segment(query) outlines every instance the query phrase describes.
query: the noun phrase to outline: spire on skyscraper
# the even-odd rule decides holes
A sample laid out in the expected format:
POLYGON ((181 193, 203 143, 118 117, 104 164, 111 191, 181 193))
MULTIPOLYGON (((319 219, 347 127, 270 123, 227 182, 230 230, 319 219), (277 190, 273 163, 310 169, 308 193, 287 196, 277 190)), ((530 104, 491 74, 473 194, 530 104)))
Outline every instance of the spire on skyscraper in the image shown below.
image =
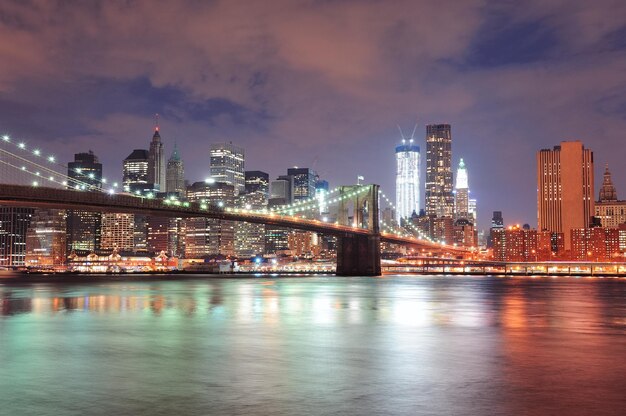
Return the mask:
POLYGON ((607 163, 605 170, 602 187, 601 187, 599 195, 599 202, 612 201, 617 201, 617 196, 616 189, 612 182, 611 174, 607 163))

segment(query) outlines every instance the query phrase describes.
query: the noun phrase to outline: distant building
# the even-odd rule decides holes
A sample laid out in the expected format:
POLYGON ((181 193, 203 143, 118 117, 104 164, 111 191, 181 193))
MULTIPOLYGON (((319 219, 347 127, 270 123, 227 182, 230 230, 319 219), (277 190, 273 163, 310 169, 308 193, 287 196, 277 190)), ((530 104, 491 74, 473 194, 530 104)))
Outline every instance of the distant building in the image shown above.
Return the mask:
POLYGON ((26 236, 26 246, 25 263, 27 267, 37 267, 56 266, 65 264, 67 255, 66 238, 67 240, 66 227, 66 215, 65 211, 56 209, 36 209, 31 219, 29 227, 26 236))
POLYGON ((229 184, 235 187, 235 195, 245 190, 245 154, 243 148, 235 145, 231 142, 211 144, 210 155, 210 170, 211 178, 218 182, 229 184))
MULTIPOLYGON (((233 256, 235 251, 234 242, 234 222, 225 220, 198 217, 185 219, 185 258, 204 258, 212 256, 233 256)), ((235 186, 227 183, 210 181, 212 182, 196 182, 187 189, 187 199, 192 202, 204 202, 225 207, 233 207, 235 199, 235 186)))
MULTIPOLYGON (((251 257, 256 255, 265 253, 265 225, 239 221, 235 223, 235 255, 242 258, 251 257)), ((259 190, 251 192, 239 194, 236 198, 236 206, 249 210, 261 210, 267 208, 267 195, 262 188, 255 188, 259 190)))
POLYGON ((165 155, 159 131, 159 127, 157 124, 153 135, 148 153, 148 161, 147 182, 153 184, 154 189, 162 192, 166 191, 166 174, 165 155))
POLYGON ((575 228, 571 230, 571 256, 572 260, 583 261, 610 261, 620 259, 620 239, 619 230, 615 228, 592 227, 594 228, 575 228))
MULTIPOLYGON (((100 249, 101 231, 102 214, 98 212, 79 210, 68 210, 66 219, 67 223, 67 250, 68 254, 74 251, 87 254, 100 249)), ((84 153, 78 153, 74 155, 74 161, 68 164, 68 188, 74 188, 80 184, 87 184, 91 191, 96 191, 102 189, 102 176, 103 172, 102 165, 95 154, 91 151, 84 153)))
POLYGON ((466 219, 473 224, 475 219, 470 216, 469 195, 469 188, 467 168, 462 158, 461 157, 457 171, 455 190, 455 217, 458 219, 466 219))
POLYGON ((511 226, 506 228, 493 228, 493 257, 495 261, 510 262, 522 262, 537 261, 538 251, 538 235, 537 230, 528 228, 522 228, 518 226, 511 226))
POLYGON ((293 176, 286 175, 282 175, 275 180, 271 182, 270 187, 270 200, 275 200, 273 204, 274 206, 290 204, 294 201, 294 196, 295 192, 294 187, 294 180, 293 176))
POLYGON ((0 206, 0 266, 25 266, 26 244, 26 236, 34 210, 31 208, 0 206))
POLYGON ((429 215, 452 217, 454 208, 453 182, 452 165, 452 145, 451 126, 448 124, 432 124, 426 126, 426 214, 429 215))
POLYGON ((166 192, 170 193, 175 192, 179 193, 179 195, 184 195, 186 190, 184 174, 184 164, 179 154, 178 149, 176 144, 174 144, 174 149, 167 163, 166 174, 166 192))
POLYGON ((420 206, 420 150, 419 146, 413 143, 413 137, 407 139, 403 136, 401 145, 396 146, 395 150, 396 160, 396 220, 399 224, 403 220, 407 220, 415 212, 419 212, 420 206))
POLYGON ((245 171, 245 192, 250 193, 258 192, 264 195, 266 199, 269 199, 269 174, 265 172, 259 171, 245 171))
POLYGON ((565 243, 566 250, 571 249, 571 230, 577 228, 589 228, 591 219, 594 214, 594 187, 593 164, 593 152, 585 148, 580 141, 563 142, 551 150, 547 149, 540 150, 537 154, 538 196, 538 229, 561 233, 567 236, 565 243))
POLYGON ((123 183, 125 191, 135 193, 143 193, 147 191, 154 191, 154 184, 149 182, 149 153, 147 150, 139 149, 135 149, 123 162, 123 183))
POLYGON ((134 251, 135 245, 135 216, 132 214, 116 213, 103 213, 102 218, 101 250, 134 251))
POLYGON ((478 244, 478 234, 474 224, 467 219, 462 218, 455 221, 453 229, 453 240, 454 244, 465 247, 476 247, 478 244))
POLYGON ((600 219, 602 226, 615 228, 622 224, 626 223, 626 200, 622 201, 618 200, 616 189, 612 182, 611 175, 607 165, 604 172, 603 184, 599 193, 599 198, 595 205, 595 216, 600 219))
POLYGON ((287 175, 293 178, 293 200, 297 201, 311 198, 315 196, 316 183, 317 179, 317 174, 311 168, 299 168, 289 168, 287 171, 287 175))

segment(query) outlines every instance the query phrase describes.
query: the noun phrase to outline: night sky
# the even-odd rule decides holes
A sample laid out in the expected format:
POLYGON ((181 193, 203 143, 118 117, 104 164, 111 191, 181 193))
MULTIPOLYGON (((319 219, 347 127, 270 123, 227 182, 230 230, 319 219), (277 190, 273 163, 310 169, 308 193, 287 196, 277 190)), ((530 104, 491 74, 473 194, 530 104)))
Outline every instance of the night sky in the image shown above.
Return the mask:
POLYGON ((94 2, 18 1, 2 0, 0 9, 0 130, 70 162, 74 153, 92 149, 103 161, 106 178, 121 179, 121 161, 135 148, 148 148, 154 125, 154 113, 158 113, 168 158, 177 140, 189 181, 203 180, 208 174, 209 144, 229 140, 246 148, 246 169, 268 171, 273 178, 295 165, 314 168, 332 185, 355 183, 357 174, 381 185, 389 196, 394 196, 394 147, 401 140, 396 124, 410 132, 417 121, 417 142, 422 148, 422 171, 425 166, 425 123, 452 123, 454 166, 462 156, 468 166, 471 194, 478 199, 480 227, 487 227, 492 210, 503 210, 506 223, 536 223, 536 150, 553 147, 562 140, 580 140, 595 152, 596 194, 606 162, 611 166, 619 197, 626 198, 626 0, 454 1, 329 1, 110 1, 94 2))

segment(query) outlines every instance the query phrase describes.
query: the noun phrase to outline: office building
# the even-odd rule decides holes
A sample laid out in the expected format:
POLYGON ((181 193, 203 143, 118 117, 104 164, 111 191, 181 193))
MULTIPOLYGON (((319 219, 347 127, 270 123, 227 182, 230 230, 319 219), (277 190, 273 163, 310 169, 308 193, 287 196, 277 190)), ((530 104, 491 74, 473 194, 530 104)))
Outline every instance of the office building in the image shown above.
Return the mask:
POLYGON ((245 171, 245 193, 260 193, 264 195, 266 199, 269 199, 269 174, 265 172, 259 171, 245 171))
POLYGON ((31 219, 30 223, 26 236, 26 246, 25 263, 27 267, 42 267, 59 266, 65 264, 67 254, 66 211, 55 209, 36 209, 31 219))
POLYGON ((313 198, 315 195, 316 184, 318 177, 314 170, 307 168, 299 168, 296 167, 287 169, 287 176, 293 177, 293 200, 298 201, 313 198))
POLYGON ((411 217, 414 212, 419 212, 420 202, 420 147, 413 143, 413 138, 407 139, 403 137, 401 145, 396 146, 395 150, 396 158, 396 220, 398 223, 411 217))
POLYGON ((552 149, 544 149, 537 152, 538 200, 538 229, 561 233, 566 236, 565 247, 567 251, 571 248, 571 230, 577 228, 589 228, 591 219, 594 214, 594 193, 593 152, 589 149, 585 149, 580 141, 563 142, 552 149))
MULTIPOLYGON (((240 221, 234 223, 235 229, 235 256, 242 258, 248 258, 265 253, 265 225, 240 221)), ((267 194, 260 188, 257 191, 242 193, 236 197, 236 206, 243 209, 250 210, 262 210, 267 208, 267 194)))
POLYGON ((102 218, 101 245, 102 250, 112 251, 113 250, 130 252, 134 251, 136 238, 135 233, 135 216, 132 214, 116 213, 103 213, 102 218))
MULTIPOLYGON (((183 220, 185 224, 185 258, 204 258, 214 256, 234 256, 234 226, 234 222, 216 219, 198 217, 183 220)), ((190 202, 203 202, 224 207, 233 207, 235 198, 235 186, 227 183, 210 181, 206 182, 194 182, 187 190, 187 197, 190 202)))
POLYGON ((184 165, 178 151, 177 145, 174 143, 174 149, 167 163, 166 174, 166 185, 165 190, 169 193, 177 193, 181 196, 185 194, 186 189, 184 175, 184 165))
POLYGON ((142 194, 148 191, 154 191, 154 184, 149 182, 149 153, 147 150, 139 149, 135 149, 123 162, 123 183, 125 192, 138 193, 142 194))
POLYGON ((211 178, 217 182, 225 183, 234 186, 235 191, 235 195, 245 190, 245 175, 244 171, 245 165, 245 158, 244 149, 235 145, 231 142, 226 143, 218 143, 211 145, 210 154, 210 172, 211 178))
POLYGON ((426 214, 439 216, 453 216, 454 205, 452 163, 452 147, 451 126, 448 124, 433 124, 426 126, 426 214))
POLYGON ((31 208, 27 208, 4 206, 0 206, 0 266, 8 267, 15 266, 25 266, 26 244, 26 236, 34 210, 31 208))
MULTIPOLYGON (((68 210, 66 219, 67 225, 67 253, 77 252, 81 255, 85 255, 100 249, 101 231, 102 214, 98 212, 87 211, 83 210, 68 210)), ((91 150, 85 153, 78 153, 74 155, 74 161, 68 164, 68 187, 73 189, 77 185, 84 185, 92 191, 99 191, 102 187, 102 165, 95 154, 91 150)))

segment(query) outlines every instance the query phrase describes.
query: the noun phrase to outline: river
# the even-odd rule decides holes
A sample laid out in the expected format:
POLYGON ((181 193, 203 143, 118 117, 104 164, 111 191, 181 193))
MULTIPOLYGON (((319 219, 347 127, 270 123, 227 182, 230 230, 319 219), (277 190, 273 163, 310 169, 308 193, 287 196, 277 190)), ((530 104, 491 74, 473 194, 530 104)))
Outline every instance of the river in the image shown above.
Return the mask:
POLYGON ((626 411, 626 279, 576 278, 520 278, 424 276, 344 277, 324 276, 221 278, 175 275, 165 278, 85 277, 81 279, 0 279, 0 415, 466 415, 623 415, 626 411))

